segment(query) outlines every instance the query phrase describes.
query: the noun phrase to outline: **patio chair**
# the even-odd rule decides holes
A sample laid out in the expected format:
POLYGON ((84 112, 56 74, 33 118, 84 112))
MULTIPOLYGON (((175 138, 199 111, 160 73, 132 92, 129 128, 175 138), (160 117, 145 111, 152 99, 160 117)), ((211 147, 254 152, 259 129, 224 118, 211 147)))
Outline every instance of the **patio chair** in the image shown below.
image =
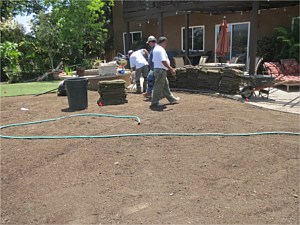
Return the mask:
MULTIPOLYGON (((254 75, 258 75, 257 74, 258 69, 261 64, 263 60, 263 57, 256 57, 255 60, 255 70, 254 75)), ((245 75, 249 74, 249 66, 250 66, 248 62, 247 65, 246 72, 244 73, 245 75)))
POLYGON ((206 62, 209 57, 210 56, 201 56, 199 61, 198 65, 202 65, 206 63, 206 62))
POLYGON ((230 61, 230 63, 232 63, 236 64, 238 61, 240 57, 241 56, 236 56, 238 57, 232 57, 230 61))
POLYGON ((275 86, 283 85, 287 87, 287 92, 289 92, 289 87, 292 86, 300 86, 299 66, 298 62, 294 59, 281 59, 281 64, 278 62, 266 62, 263 64, 264 68, 264 70, 268 75, 275 76, 275 86))
POLYGON ((280 62, 284 69, 285 75, 298 76, 300 75, 299 72, 300 72, 299 63, 294 59, 281 59, 280 62))
POLYGON ((184 59, 183 57, 173 57, 173 66, 176 68, 182 68, 186 65, 191 65, 191 64, 190 60, 186 57, 185 58, 187 62, 187 64, 185 64, 184 59))

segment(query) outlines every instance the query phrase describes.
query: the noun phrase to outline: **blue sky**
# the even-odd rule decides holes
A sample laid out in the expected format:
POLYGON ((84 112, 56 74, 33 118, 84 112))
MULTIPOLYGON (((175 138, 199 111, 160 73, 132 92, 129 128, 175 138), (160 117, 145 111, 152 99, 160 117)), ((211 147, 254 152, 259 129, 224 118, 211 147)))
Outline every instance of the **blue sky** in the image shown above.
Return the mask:
POLYGON ((31 31, 30 20, 33 19, 33 15, 26 16, 22 16, 18 15, 13 19, 17 21, 25 27, 25 29, 26 33, 31 31))
MULTIPOLYGON (((31 15, 25 16, 18 15, 13 19, 17 21, 25 27, 25 29, 26 33, 31 31, 30 20, 33 19, 33 15, 35 14, 29 14, 31 15)), ((50 8, 49 6, 45 12, 46 13, 48 13, 52 11, 52 6, 50 6, 50 8)))

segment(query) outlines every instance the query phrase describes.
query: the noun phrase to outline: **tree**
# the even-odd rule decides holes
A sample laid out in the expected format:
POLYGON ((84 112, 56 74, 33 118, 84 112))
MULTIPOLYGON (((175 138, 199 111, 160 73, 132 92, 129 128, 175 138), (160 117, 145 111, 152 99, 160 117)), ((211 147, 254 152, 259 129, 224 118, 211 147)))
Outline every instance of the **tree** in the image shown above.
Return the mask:
POLYGON ((18 43, 22 41, 24 37, 25 31, 24 26, 19 23, 15 21, 10 17, 11 18, 8 18, 4 21, 0 23, 1 40, 2 42, 7 41, 18 43))
POLYGON ((19 14, 26 14, 37 13, 42 10, 45 9, 43 4, 42 0, 1 0, 0 2, 1 22, 6 20, 19 14))
POLYGON ((19 44, 23 41, 24 37, 24 27, 20 24, 12 20, 12 18, 8 18, 8 19, 0 23, 1 41, 1 47, 0 45, 1 51, 1 81, 9 79, 10 83, 19 80, 21 71, 19 61, 19 56, 22 54, 19 50, 19 44))
POLYGON ((3 61, 3 70, 8 78, 9 83, 11 83, 18 82, 21 76, 20 77, 21 69, 19 63, 19 59, 22 54, 18 49, 18 44, 6 41, 4 43, 0 43, 0 47, 1 63, 1 65, 3 61))
MULTIPOLYGON (((33 39, 29 37, 25 34, 25 30, 23 26, 15 21, 13 21, 13 17, 17 15, 22 15, 27 14, 36 13, 45 8, 44 7, 42 0, 1 0, 0 3, 1 20, 0 24, 1 38, 1 42, 2 54, 9 54, 4 57, 1 57, 1 81, 5 80, 9 77, 10 81, 13 73, 15 78, 17 74, 18 80, 22 79, 21 78, 21 72, 24 72, 25 68, 29 69, 35 67, 33 62, 35 59, 31 61, 30 65, 26 60, 28 59, 28 55, 33 55, 30 47, 33 39), (18 58, 18 60, 9 60, 12 53, 17 51, 23 56, 18 58), (16 63, 19 65, 12 65, 16 63), (29 40, 29 43, 26 42, 29 40)), ((15 82, 16 80, 14 77, 13 79, 15 82)))
POLYGON ((51 14, 45 14, 41 12, 41 13, 38 14, 37 18, 39 19, 37 24, 35 25, 33 29, 34 31, 34 35, 36 39, 36 43, 39 47, 39 51, 40 49, 41 53, 47 53, 51 68, 54 69, 54 58, 59 52, 61 46, 59 46, 60 44, 59 37, 60 31, 60 27, 56 26, 56 22, 51 18, 51 14))
POLYGON ((62 58, 69 63, 74 64, 81 62, 83 58, 89 57, 103 53, 106 40, 108 36, 106 13, 104 9, 112 7, 113 1, 93 0, 49 0, 44 2, 46 6, 51 6, 51 12, 38 14, 34 21, 33 34, 36 38, 38 42, 44 45, 44 51, 48 51, 49 59, 53 68, 53 62, 56 62, 62 58))
POLYGON ((84 58, 99 57, 103 52, 108 39, 111 13, 113 4, 113 0, 0 0, 1 16, 1 42, 6 45, 1 45, 2 53, 11 51, 17 51, 23 55, 16 60, 11 60, 1 57, 1 81, 4 78, 6 73, 3 68, 7 71, 12 71, 8 65, 12 68, 12 63, 18 64, 13 73, 22 70, 22 76, 29 75, 32 79, 31 74, 36 73, 43 73, 51 68, 53 69, 63 59, 66 64, 73 64, 82 63, 84 58), (29 14, 34 12, 32 23, 32 32, 26 35, 23 27, 19 24, 12 22, 12 18, 18 14, 29 14))

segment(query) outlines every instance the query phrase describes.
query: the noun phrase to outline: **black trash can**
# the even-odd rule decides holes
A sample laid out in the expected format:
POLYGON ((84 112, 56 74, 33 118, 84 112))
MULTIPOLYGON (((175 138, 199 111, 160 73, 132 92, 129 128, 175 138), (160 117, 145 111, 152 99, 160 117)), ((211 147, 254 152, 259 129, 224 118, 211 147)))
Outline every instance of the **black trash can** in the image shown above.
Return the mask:
POLYGON ((79 110, 86 109, 88 106, 88 97, 87 93, 88 81, 86 78, 82 78, 78 77, 79 78, 70 78, 65 80, 65 84, 68 100, 70 110, 71 109, 75 110, 79 110))

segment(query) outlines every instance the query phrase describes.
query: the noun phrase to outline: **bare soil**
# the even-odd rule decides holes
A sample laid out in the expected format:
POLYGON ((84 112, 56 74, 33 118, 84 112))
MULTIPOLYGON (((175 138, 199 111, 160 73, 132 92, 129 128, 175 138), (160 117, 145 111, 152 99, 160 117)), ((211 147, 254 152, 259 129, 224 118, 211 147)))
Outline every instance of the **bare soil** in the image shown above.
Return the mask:
MULTIPOLYGON (((115 223, 132 224, 279 224, 299 224, 299 136, 270 135, 246 137, 134 137, 103 139, 24 140, 8 139, 1 139, 1 222, 13 224, 101 224, 115 223)), ((213 132, 236 133, 271 131, 290 131, 299 132, 299 115, 291 114, 262 109, 233 100, 206 95, 183 93, 174 93, 182 99, 178 105, 167 105, 163 111, 151 111, 141 95, 128 94, 129 104, 99 107, 96 102, 99 98, 99 93, 89 91, 89 109, 76 112, 69 111, 67 97, 58 97, 54 94, 47 94, 35 97, 30 96, 1 98, 1 125, 5 124, 34 121, 79 113, 103 113, 119 115, 138 115, 141 119, 141 125, 130 119, 119 119, 96 117, 78 117, 30 126, 9 128, 1 132, 7 135, 89 135, 160 132, 213 132), (21 107, 30 109, 22 112, 21 107)), ((168 103, 164 98, 161 103, 168 103)))

